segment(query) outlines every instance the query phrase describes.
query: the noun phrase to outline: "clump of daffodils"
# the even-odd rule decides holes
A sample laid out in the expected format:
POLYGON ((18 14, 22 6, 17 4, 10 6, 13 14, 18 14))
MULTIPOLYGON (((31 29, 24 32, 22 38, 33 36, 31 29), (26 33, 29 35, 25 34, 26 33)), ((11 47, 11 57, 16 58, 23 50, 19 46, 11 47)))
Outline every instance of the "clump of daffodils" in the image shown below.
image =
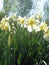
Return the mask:
POLYGON ((47 40, 49 40, 49 27, 44 20, 43 22, 39 19, 42 19, 42 16, 41 15, 37 15, 34 17, 30 17, 30 18, 18 16, 18 17, 15 15, 10 16, 12 17, 6 17, 1 20, 0 25, 0 29, 6 31, 8 30, 9 32, 11 29, 12 28, 14 32, 15 31, 18 30, 16 28, 17 26, 21 28, 26 28, 28 32, 33 32, 34 30, 36 34, 37 33, 41 31, 43 31, 44 35, 43 33, 43 38, 47 40), (11 23, 9 22, 11 21, 11 23), (13 20, 11 20, 11 19, 12 19, 13 20), (15 24, 15 22, 16 22, 16 23, 15 24), (12 27, 11 26, 12 24, 12 27), (15 27, 15 25, 16 25, 16 26, 15 27))

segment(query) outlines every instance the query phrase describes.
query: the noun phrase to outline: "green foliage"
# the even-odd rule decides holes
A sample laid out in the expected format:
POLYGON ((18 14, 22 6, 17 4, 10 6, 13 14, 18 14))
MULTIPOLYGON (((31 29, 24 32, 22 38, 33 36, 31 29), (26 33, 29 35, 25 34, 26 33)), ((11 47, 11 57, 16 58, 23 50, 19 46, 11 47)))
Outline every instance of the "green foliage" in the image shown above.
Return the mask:
MULTIPOLYGON (((0 65, 49 65, 49 42, 44 39, 43 38, 43 31, 41 31, 37 33, 34 32, 36 31, 28 32, 27 29, 23 28, 21 28, 18 26, 17 25, 17 20, 13 21, 12 17, 9 22, 10 22, 11 31, 9 32, 10 31, 7 32, 3 30, 0 29, 0 65), (12 24, 14 21, 14 25, 16 29, 16 31, 14 32, 15 29, 13 29, 12 24)), ((6 15, 4 14, 8 15, 10 11, 15 12, 17 11, 17 15, 19 15, 23 16, 27 15, 32 7, 32 3, 31 0, 17 0, 19 1, 14 0, 10 1, 12 0, 4 0, 4 7, 5 13, 6 14, 2 13, 1 11, 0 16, 0 20, 1 20, 3 16, 4 18, 4 15, 6 15), (19 4, 14 4, 17 2, 19 4)), ((46 7, 45 10, 47 8, 46 12, 49 13, 49 12, 47 12, 49 9, 49 8, 46 7)))

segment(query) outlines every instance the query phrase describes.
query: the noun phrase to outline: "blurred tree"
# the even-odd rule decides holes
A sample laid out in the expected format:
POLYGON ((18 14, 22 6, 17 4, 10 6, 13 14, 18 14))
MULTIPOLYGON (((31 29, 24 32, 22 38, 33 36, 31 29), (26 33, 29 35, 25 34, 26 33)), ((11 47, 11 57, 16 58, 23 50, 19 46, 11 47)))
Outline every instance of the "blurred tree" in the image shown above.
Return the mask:
POLYGON ((5 12, 4 11, 0 11, 0 20, 5 16, 5 12))
POLYGON ((18 11, 18 15, 24 16, 28 14, 30 11, 32 7, 32 1, 30 0, 18 0, 19 4, 19 6, 17 8, 18 11))
POLYGON ((32 1, 30 0, 4 0, 4 4, 3 9, 4 7, 5 13, 6 15, 10 14, 15 13, 18 15, 24 16, 27 15, 32 7, 32 1))
POLYGON ((4 1, 3 7, 5 11, 5 13, 7 16, 9 12, 11 7, 10 2, 12 0, 4 0, 3 3, 4 1))
POLYGON ((49 0, 48 0, 45 2, 44 9, 44 19, 49 26, 49 0))

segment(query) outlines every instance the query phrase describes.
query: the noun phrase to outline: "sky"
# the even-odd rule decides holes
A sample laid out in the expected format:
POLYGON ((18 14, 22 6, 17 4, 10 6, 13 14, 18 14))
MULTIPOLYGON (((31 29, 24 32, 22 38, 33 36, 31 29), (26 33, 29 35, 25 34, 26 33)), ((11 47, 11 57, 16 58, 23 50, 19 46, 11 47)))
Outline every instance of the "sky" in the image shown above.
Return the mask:
POLYGON ((32 9, 30 11, 31 16, 33 12, 33 14, 35 14, 39 13, 37 14, 42 13, 43 16, 43 14, 44 10, 43 12, 44 5, 47 0, 32 0, 34 5, 35 5, 34 9, 32 4, 32 9))
POLYGON ((3 0, 0 0, 0 10, 2 10, 3 6, 3 0))

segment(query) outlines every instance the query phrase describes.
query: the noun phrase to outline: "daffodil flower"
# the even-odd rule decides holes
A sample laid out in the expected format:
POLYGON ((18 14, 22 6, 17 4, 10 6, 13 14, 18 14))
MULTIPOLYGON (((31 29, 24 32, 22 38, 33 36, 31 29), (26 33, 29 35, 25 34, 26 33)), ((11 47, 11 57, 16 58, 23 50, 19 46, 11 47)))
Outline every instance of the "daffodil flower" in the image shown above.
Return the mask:
POLYGON ((12 15, 13 16, 9 17, 13 19, 13 21, 17 21, 17 17, 16 14, 12 14, 12 15))
POLYGON ((35 18, 30 18, 28 21, 28 30, 30 31, 31 30, 31 31, 34 30, 36 31, 40 29, 39 28, 38 26, 40 22, 38 21, 40 20, 35 20, 35 18), (37 28, 38 28, 38 29, 37 30, 37 28), (30 30, 29 30, 29 29, 30 29, 30 30))
POLYGON ((1 22, 2 24, 6 24, 4 23, 9 22, 9 17, 6 17, 2 19, 1 22))
POLYGON ((22 24, 24 23, 24 18, 23 18, 19 16, 18 19, 19 23, 22 24))
POLYGON ((47 24, 45 22, 41 22, 39 26, 40 28, 40 30, 45 30, 47 28, 47 24))
POLYGON ((4 23, 6 24, 0 24, 0 28, 3 30, 7 31, 8 29, 10 32, 10 26, 8 22, 4 23))
POLYGON ((42 15, 41 14, 37 14, 36 17, 38 20, 42 19, 42 15))
POLYGON ((48 26, 44 33, 44 38, 49 41, 49 28, 48 26))
POLYGON ((18 24, 21 24, 21 28, 23 26, 25 21, 25 17, 20 17, 19 15, 18 20, 18 24))
POLYGON ((32 27, 29 25, 28 24, 27 30, 30 32, 32 32, 32 27))
POLYGON ((35 32, 39 32, 40 30, 39 26, 35 25, 33 26, 33 30, 35 30, 35 32))
POLYGON ((35 23, 35 19, 31 18, 28 20, 28 25, 29 25, 33 26, 35 23))

